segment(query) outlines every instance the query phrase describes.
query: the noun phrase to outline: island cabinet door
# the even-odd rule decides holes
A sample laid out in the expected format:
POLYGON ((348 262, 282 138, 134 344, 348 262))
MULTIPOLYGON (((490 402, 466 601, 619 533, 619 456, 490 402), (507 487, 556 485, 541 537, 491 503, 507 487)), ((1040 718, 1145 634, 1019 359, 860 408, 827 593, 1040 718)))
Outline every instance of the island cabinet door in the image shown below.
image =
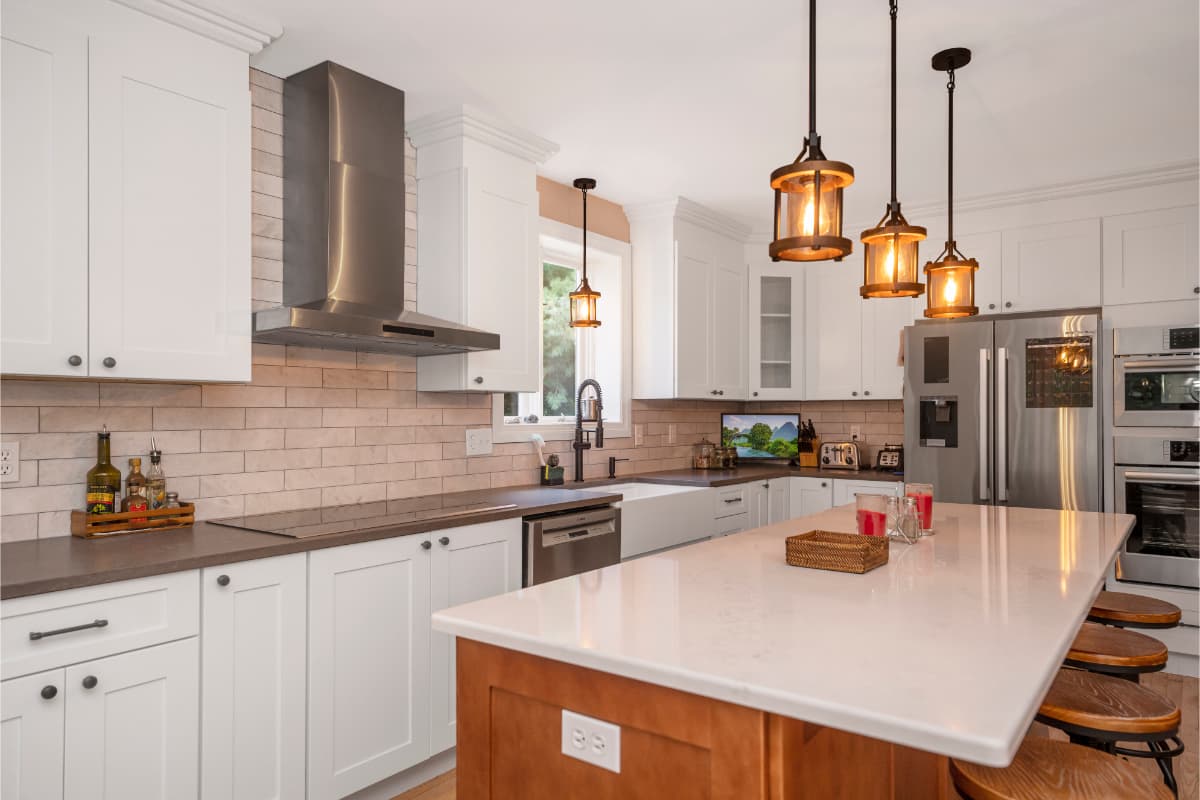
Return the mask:
POLYGON ((63 670, 59 669, 0 682, 0 800, 60 800, 63 796, 63 756, 65 699, 63 670))
POLYGON ((419 534, 314 551, 309 555, 308 724, 308 800, 336 800, 427 759, 429 754, 430 547, 430 535, 419 534))
POLYGON ((301 553, 204 569, 202 576, 202 797, 206 800, 285 800, 304 796, 305 760, 306 555, 301 553))
MULTIPOLYGON (((431 612, 515 590, 521 587, 521 560, 522 524, 520 518, 442 530, 434 533, 431 564, 431 612)), ((431 753, 438 753, 456 744, 456 676, 455 637, 434 631, 431 636, 431 753)))

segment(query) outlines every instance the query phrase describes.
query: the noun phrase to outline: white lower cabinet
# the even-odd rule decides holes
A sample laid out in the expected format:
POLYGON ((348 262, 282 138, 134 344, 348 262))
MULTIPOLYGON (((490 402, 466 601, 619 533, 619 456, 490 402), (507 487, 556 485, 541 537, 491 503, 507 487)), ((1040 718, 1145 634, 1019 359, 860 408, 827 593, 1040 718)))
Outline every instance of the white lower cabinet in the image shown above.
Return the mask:
POLYGON ((790 516, 794 518, 818 513, 833 507, 833 480, 828 478, 802 477, 790 478, 790 516))
POLYGON ((833 505, 838 506, 855 502, 856 494, 900 495, 904 484, 900 482, 844 479, 835 479, 833 483, 833 505))
POLYGON ((203 569, 201 578, 202 622, 201 630, 203 692, 201 714, 202 754, 202 797, 206 800, 285 800, 305 797, 305 764, 306 554, 299 553, 203 569))
POLYGON ((749 509, 749 528, 756 528, 768 524, 770 516, 770 490, 768 481, 755 481, 745 485, 749 509))
MULTIPOLYGON (((430 590, 431 594, 431 612, 520 589, 522 561, 522 520, 511 520, 465 526, 436 532, 432 549, 430 590)), ((430 753, 440 753, 456 744, 456 670, 455 637, 438 632, 431 632, 430 671, 430 694, 431 704, 430 753)))
POLYGON ((429 536, 415 535, 318 550, 309 553, 308 722, 308 800, 335 800, 397 773, 430 757, 430 700, 427 679, 430 661, 430 561, 429 536))
POLYGON ((65 703, 64 670, 58 669, 0 682, 0 797, 4 800, 62 800, 63 790, 65 703))
POLYGON ((790 519, 791 515, 790 478, 776 478, 768 481, 768 513, 766 522, 772 524, 790 519))
POLYGON ((721 537, 749 530, 756 526, 751 521, 751 514, 744 512, 716 520, 715 524, 714 537, 721 537))
POLYGON ((65 697, 64 796, 70 800, 181 800, 198 797, 199 722, 198 717, 199 674, 197 638, 191 638, 71 666, 65 669, 64 690, 65 697))

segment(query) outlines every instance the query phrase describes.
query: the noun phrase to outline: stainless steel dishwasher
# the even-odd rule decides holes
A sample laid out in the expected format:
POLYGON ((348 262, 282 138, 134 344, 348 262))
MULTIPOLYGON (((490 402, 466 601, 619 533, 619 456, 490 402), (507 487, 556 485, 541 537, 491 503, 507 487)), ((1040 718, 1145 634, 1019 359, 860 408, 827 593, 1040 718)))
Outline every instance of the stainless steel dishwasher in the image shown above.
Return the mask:
POLYGON ((604 506, 528 517, 524 518, 524 557, 523 586, 530 586, 614 564, 619 563, 621 550, 620 529, 620 509, 604 506))

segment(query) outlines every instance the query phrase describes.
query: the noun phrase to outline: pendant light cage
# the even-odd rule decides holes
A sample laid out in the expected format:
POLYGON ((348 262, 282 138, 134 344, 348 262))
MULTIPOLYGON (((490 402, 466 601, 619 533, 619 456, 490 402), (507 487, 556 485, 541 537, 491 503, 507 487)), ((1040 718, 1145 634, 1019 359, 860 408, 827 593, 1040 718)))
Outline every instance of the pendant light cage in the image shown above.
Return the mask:
POLYGON ((849 164, 825 159, 816 125, 816 0, 810 0, 809 51, 809 132, 802 150, 793 162, 772 171, 770 184, 774 192, 773 240, 769 246, 769 254, 773 261, 805 261, 840 260, 851 252, 853 243, 842 235, 843 189, 854 182, 854 170, 849 164))
POLYGON ((978 315, 978 308, 975 303, 975 273, 979 267, 978 261, 965 256, 958 250, 954 239, 953 218, 953 143, 954 119, 953 100, 955 85, 955 71, 967 65, 971 59, 971 50, 964 48, 951 48, 935 54, 930 62, 934 70, 948 72, 948 168, 947 241, 939 256, 925 265, 924 270, 928 281, 927 306, 923 315, 928 318, 949 319, 978 315))
POLYGON ((890 0, 891 35, 891 198, 885 214, 875 228, 863 231, 860 238, 864 245, 864 276, 859 295, 865 299, 879 298, 914 297, 923 293, 926 287, 920 282, 919 257, 919 243, 926 238, 926 228, 909 224, 901 212, 897 192, 897 97, 896 78, 897 28, 898 0, 890 0))
POLYGON ((570 328, 595 328, 601 325, 598 315, 597 305, 601 294, 590 287, 587 276, 587 192, 595 188, 597 182, 591 178, 578 178, 573 183, 574 187, 581 190, 583 197, 583 244, 581 281, 578 287, 569 294, 570 328))

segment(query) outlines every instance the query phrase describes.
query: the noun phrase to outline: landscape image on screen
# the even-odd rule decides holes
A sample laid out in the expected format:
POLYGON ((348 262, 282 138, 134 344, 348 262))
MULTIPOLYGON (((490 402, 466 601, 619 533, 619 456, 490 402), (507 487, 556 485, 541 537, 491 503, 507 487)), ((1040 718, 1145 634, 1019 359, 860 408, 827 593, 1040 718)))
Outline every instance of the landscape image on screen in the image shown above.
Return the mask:
POLYGON ((797 456, 799 433, 799 416, 794 414, 722 414, 722 446, 736 446, 739 458, 769 458, 790 459, 797 456))

